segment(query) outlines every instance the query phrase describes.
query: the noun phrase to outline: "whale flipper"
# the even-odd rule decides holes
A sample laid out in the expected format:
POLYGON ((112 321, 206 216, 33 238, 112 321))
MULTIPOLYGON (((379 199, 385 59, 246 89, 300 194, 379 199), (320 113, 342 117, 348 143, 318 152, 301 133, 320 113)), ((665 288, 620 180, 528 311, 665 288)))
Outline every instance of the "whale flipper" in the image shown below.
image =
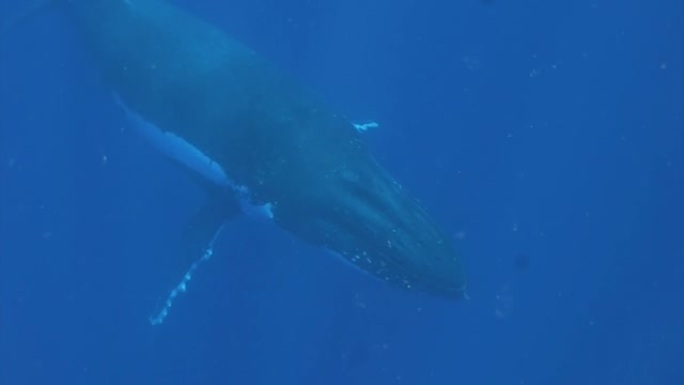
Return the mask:
POLYGON ((176 297, 187 290, 187 285, 196 269, 213 255, 213 244, 225 223, 241 213, 240 205, 233 194, 225 194, 216 189, 210 191, 208 200, 192 218, 187 224, 176 255, 184 270, 177 273, 176 284, 153 314, 149 319, 151 325, 159 325, 164 321, 174 303, 176 297))
POLYGON ((182 239, 183 246, 179 249, 185 254, 182 259, 186 261, 186 266, 190 266, 190 262, 194 262, 203 251, 210 247, 214 238, 223 225, 228 221, 241 213, 240 205, 232 194, 225 194, 211 193, 207 201, 187 223, 182 239))

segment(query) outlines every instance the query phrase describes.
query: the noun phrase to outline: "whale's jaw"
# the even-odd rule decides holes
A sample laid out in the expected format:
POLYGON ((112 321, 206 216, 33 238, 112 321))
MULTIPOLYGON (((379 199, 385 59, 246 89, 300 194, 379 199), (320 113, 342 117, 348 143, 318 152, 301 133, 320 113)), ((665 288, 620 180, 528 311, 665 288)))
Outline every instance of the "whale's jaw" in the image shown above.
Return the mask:
POLYGON ((418 202, 411 198, 402 187, 369 156, 359 160, 349 167, 344 167, 325 175, 325 184, 310 188, 304 199, 296 200, 296 204, 276 205, 276 221, 283 227, 303 239, 331 250, 358 267, 382 280, 404 288, 425 291, 452 298, 459 298, 463 296, 466 284, 465 276, 458 256, 447 238, 418 202))

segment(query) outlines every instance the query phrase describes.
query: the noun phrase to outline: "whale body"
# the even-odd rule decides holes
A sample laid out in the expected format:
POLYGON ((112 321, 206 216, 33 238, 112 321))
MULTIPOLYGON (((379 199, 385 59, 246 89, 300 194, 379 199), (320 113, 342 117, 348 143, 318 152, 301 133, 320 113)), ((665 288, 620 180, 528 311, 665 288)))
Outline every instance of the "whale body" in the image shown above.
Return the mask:
POLYGON ((278 70, 269 62, 219 29, 173 5, 159 0, 63 0, 63 4, 77 25, 104 81, 136 126, 164 153, 206 185, 212 201, 198 221, 204 239, 209 240, 222 224, 238 213, 258 209, 280 227, 300 239, 343 256, 346 260, 380 279, 405 288, 416 289, 453 298, 463 297, 466 281, 461 263, 448 238, 423 208, 379 164, 368 151, 359 133, 345 116, 333 110, 305 87, 278 70))

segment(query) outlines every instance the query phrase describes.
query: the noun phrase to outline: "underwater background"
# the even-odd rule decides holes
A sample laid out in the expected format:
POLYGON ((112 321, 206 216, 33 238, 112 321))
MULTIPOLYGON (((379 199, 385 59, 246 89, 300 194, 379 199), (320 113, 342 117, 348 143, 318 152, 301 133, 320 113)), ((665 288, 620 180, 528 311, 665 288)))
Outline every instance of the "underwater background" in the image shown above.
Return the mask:
MULTIPOLYGON (((373 384, 684 385, 684 4, 681 0, 577 1, 289 0, 176 0, 176 4, 217 25, 314 90, 338 110, 359 121, 377 121, 380 126, 364 135, 375 156, 439 221, 463 256, 469 280, 467 300, 452 301, 387 286, 270 226, 243 219, 230 222, 216 243, 214 257, 200 268, 164 324, 152 327, 147 320, 169 289, 167 277, 182 276, 171 257, 182 227, 204 200, 201 190, 133 133, 120 110, 105 91, 73 26, 56 6, 13 28, 0 42, 0 384, 291 384, 314 385, 373 384)), ((0 24, 27 7, 26 1, 0 0, 0 24)))

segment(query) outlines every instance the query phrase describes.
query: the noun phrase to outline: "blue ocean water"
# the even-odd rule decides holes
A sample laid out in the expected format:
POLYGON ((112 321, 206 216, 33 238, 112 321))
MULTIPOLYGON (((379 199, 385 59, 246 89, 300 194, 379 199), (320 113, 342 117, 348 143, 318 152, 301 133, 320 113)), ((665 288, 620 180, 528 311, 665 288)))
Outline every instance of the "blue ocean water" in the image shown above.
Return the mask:
MULTIPOLYGON (((684 4, 681 0, 604 2, 594 1, 553 2, 537 0, 443 1, 177 0, 179 5, 216 24, 318 92, 328 102, 355 119, 377 121, 381 126, 366 135, 374 154, 437 218, 462 254, 468 271, 468 300, 451 301, 389 287, 270 226, 239 219, 228 224, 218 240, 213 258, 201 267, 163 325, 152 327, 147 320, 167 291, 168 277, 182 276, 171 256, 184 223, 202 203, 202 191, 131 132, 123 115, 105 91, 75 30, 57 7, 43 11, 2 37, 0 50, 0 384, 291 384, 314 385, 371 384, 684 385, 684 4)), ((0 24, 26 7, 25 1, 1 0, 0 24)))

